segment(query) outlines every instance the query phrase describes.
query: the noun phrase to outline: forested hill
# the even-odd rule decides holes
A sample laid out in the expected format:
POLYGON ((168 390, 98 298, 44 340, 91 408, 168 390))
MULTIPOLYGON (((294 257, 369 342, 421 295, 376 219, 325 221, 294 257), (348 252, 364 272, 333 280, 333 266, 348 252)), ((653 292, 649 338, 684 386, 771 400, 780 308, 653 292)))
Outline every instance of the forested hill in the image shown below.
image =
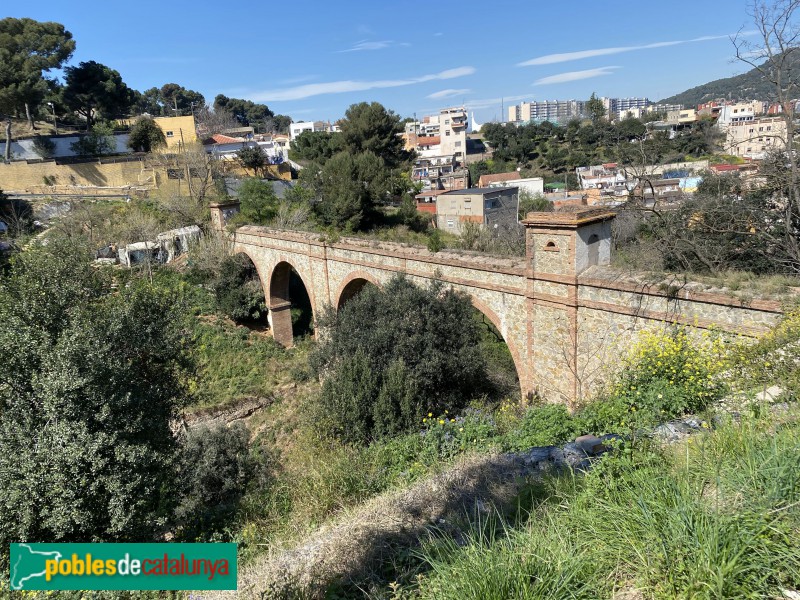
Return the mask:
MULTIPOLYGON (((763 77, 755 67, 747 72, 732 77, 715 80, 699 86, 694 87, 683 92, 661 100, 659 103, 681 104, 686 107, 692 107, 698 104, 719 98, 727 98, 743 100, 757 99, 766 101, 775 100, 775 93, 774 86, 763 77)), ((800 52, 793 52, 790 63, 793 72, 800 68, 800 52)), ((789 80, 797 80, 791 76, 789 80)))

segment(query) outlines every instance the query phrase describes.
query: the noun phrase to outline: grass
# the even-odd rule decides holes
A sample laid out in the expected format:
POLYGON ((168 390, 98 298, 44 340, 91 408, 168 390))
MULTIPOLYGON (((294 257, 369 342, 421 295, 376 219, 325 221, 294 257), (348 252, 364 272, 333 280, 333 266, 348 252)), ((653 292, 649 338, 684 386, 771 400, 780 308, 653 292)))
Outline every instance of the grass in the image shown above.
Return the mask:
POLYGON ((621 590, 634 590, 643 598, 747 598, 782 597, 782 589, 800 589, 800 553, 795 546, 800 530, 800 426, 796 420, 778 425, 766 420, 749 420, 740 425, 727 424, 713 434, 691 439, 685 446, 666 450, 643 446, 605 457, 585 479, 569 476, 543 481, 543 499, 520 528, 501 523, 491 527, 478 523, 463 544, 434 534, 420 555, 423 575, 393 590, 395 598, 478 599, 610 598, 621 590))

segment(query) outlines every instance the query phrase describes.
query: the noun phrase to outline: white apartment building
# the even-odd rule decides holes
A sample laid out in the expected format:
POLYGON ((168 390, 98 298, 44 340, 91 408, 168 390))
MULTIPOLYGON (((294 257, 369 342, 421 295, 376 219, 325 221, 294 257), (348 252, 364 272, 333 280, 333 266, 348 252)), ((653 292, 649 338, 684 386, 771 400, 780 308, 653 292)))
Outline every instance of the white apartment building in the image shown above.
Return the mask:
POLYGON ((728 126, 745 122, 753 121, 756 117, 764 112, 763 102, 759 101, 752 101, 750 102, 741 102, 723 105, 719 109, 717 121, 717 125, 721 130, 726 130, 728 126))
POLYGON ((575 100, 545 100, 541 101, 522 102, 518 105, 510 106, 508 110, 508 118, 509 122, 524 123, 534 122, 538 123, 546 121, 553 123, 565 123, 572 119, 585 117, 585 101, 575 100))
POLYGON ((606 111, 606 115, 612 118, 621 114, 623 115, 634 109, 645 109, 651 104, 648 98, 614 98, 602 97, 601 100, 606 111))
POLYGON ((305 131, 320 132, 337 132, 341 129, 337 125, 332 124, 328 121, 300 121, 302 122, 290 123, 290 140, 294 141, 299 135, 305 131))

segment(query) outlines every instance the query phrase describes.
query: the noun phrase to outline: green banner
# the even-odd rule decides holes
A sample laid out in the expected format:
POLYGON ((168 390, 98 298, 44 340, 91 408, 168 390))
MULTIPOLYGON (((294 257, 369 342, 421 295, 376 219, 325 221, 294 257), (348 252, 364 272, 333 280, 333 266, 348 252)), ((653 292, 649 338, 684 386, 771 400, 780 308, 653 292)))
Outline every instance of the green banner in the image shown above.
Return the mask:
POLYGON ((10 546, 10 586, 12 590, 235 590, 237 586, 237 545, 232 543, 20 543, 10 546))

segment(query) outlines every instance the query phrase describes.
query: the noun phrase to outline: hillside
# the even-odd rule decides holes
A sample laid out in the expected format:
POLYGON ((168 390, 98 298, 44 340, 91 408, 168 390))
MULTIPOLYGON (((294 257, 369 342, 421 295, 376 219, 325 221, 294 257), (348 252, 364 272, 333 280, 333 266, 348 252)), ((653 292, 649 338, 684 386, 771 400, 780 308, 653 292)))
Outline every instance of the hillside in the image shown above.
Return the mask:
MULTIPOLYGON (((775 100, 774 86, 764 79, 758 69, 754 68, 746 72, 736 76, 715 80, 689 89, 678 94, 662 99, 659 103, 681 104, 688 108, 695 105, 719 98, 727 98, 743 100, 757 99, 766 101, 775 100)), ((794 54, 791 64, 795 69, 799 67, 800 54, 794 54)), ((746 63, 740 63, 743 68, 746 63)))

